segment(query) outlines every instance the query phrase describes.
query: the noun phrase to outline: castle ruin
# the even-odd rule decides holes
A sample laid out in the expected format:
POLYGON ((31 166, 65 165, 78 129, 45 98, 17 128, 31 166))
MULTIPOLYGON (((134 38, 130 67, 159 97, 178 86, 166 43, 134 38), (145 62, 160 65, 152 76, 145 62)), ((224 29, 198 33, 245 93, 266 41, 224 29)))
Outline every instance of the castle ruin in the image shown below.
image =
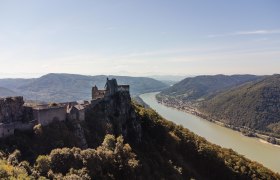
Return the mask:
POLYGON ((109 98, 113 95, 118 92, 125 93, 129 93, 129 85, 118 85, 118 84, 116 79, 107 79, 104 90, 99 90, 96 85, 92 89, 92 100, 90 101, 71 102, 46 104, 30 106, 25 104, 22 96, 14 97, 0 98, 0 138, 9 136, 14 134, 16 130, 32 130, 35 124, 40 124, 45 126, 55 121, 63 121, 67 120, 74 121, 84 121, 86 109, 91 106, 92 107, 100 102, 109 98))
POLYGON ((118 85, 117 80, 113 78, 113 79, 109 80, 108 77, 105 85, 105 89, 103 90, 98 90, 98 89, 95 85, 92 89, 92 98, 93 100, 101 98, 108 97, 118 92, 129 92, 129 85, 118 85))

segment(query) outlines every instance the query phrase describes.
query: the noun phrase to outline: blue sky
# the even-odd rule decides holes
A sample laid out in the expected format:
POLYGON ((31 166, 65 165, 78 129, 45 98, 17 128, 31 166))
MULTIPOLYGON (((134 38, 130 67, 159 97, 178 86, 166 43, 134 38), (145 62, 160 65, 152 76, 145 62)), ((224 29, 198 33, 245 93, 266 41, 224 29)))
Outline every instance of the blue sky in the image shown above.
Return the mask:
POLYGON ((89 75, 104 74, 132 75, 137 76, 166 75, 227 74, 267 74, 280 73, 280 0, 236 0, 232 1, 222 0, 120 0, 58 0, 0 0, 0 77, 23 77, 38 76, 49 72, 85 74, 89 75))

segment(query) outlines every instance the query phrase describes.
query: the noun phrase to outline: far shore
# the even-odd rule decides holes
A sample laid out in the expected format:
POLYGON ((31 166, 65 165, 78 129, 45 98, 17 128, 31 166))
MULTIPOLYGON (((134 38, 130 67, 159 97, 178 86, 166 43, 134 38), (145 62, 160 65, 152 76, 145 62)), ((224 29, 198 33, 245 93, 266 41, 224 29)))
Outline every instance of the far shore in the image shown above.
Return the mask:
POLYGON ((269 144, 280 148, 280 145, 276 144, 273 144, 266 141, 260 138, 258 138, 260 142, 264 143, 265 144, 269 144))
POLYGON ((187 106, 181 107, 174 105, 174 104, 163 101, 161 101, 156 98, 158 103, 162 104, 168 107, 174 108, 180 111, 182 111, 186 113, 194 115, 198 117, 214 123, 220 126, 228 128, 239 132, 243 135, 247 136, 248 137, 253 137, 259 139, 260 142, 273 145, 280 148, 280 139, 275 137, 272 138, 275 138, 278 144, 274 144, 267 141, 268 135, 259 132, 255 133, 254 133, 248 128, 246 128, 246 130, 248 133, 242 133, 243 130, 245 130, 244 128, 238 127, 234 127, 226 124, 220 121, 210 118, 206 115, 200 112, 195 108, 189 105, 187 106))

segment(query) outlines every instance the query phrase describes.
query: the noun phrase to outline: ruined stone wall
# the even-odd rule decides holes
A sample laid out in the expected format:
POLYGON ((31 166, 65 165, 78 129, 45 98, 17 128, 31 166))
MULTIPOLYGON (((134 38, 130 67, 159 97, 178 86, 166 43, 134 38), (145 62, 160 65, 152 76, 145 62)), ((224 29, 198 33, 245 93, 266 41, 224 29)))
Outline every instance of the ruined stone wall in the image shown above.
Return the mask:
POLYGON ((33 128, 37 123, 37 121, 35 120, 31 121, 30 121, 26 123, 18 122, 16 122, 14 128, 15 126, 15 130, 24 130, 22 131, 27 130, 32 130, 33 128))
POLYGON ((8 123, 18 121, 23 121, 24 111, 23 103, 24 105, 23 97, 19 96, 20 97, 12 97, 4 98, 0 98, 0 123, 8 123))
POLYGON ((51 107, 53 108, 41 109, 34 109, 33 113, 34 119, 38 121, 38 123, 42 124, 44 126, 49 124, 55 120, 62 121, 66 120, 66 107, 51 107))
POLYGON ((129 85, 119 85, 118 88, 118 92, 129 92, 129 85))
POLYGON ((104 91, 106 90, 97 90, 93 92, 92 95, 92 99, 104 98, 102 97, 104 97, 106 92, 104 91))
POLYGON ((91 101, 91 105, 89 106, 93 107, 99 103, 101 100, 102 102, 102 98, 97 98, 99 99, 95 99, 91 101))
POLYGON ((32 108, 30 107, 25 107, 24 104, 23 97, 19 96, 19 97, 0 98, 0 137, 6 137, 12 135, 13 135, 15 130, 28 130, 32 129, 34 125, 32 108))

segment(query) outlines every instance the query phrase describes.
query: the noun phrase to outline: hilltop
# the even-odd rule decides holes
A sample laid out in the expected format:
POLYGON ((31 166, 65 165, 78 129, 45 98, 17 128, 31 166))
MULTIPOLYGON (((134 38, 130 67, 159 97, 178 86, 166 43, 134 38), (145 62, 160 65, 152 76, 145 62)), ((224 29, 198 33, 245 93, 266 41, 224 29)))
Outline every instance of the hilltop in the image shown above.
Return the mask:
POLYGON ((200 101, 205 99, 219 92, 241 84, 261 78, 261 77, 253 75, 233 75, 229 76, 225 75, 219 75, 209 76, 205 75, 203 76, 189 77, 184 79, 176 84, 175 84, 167 89, 161 91, 160 96, 166 96, 171 97, 182 100, 183 101, 200 101))
POLYGON ((227 91, 223 92, 204 102, 202 104, 199 109, 204 113, 227 124, 239 127, 243 127, 243 126, 280 137, 280 75, 278 74, 276 75, 268 76, 263 79, 248 83, 238 87, 233 88, 227 91))
POLYGON ((90 99, 90 90, 93 84, 96 84, 98 88, 103 88, 105 79, 108 77, 111 78, 117 78, 120 84, 130 84, 131 90, 131 94, 135 96, 146 92, 159 91, 167 87, 167 85, 157 80, 151 78, 141 77, 117 76, 107 76, 103 75, 93 76, 89 76, 73 74, 58 74, 52 73, 43 76, 39 78, 27 79, 0 79, 0 86, 11 89, 13 91, 22 95, 27 99, 32 100, 37 100, 49 102, 62 102, 79 100, 84 99, 90 99))

